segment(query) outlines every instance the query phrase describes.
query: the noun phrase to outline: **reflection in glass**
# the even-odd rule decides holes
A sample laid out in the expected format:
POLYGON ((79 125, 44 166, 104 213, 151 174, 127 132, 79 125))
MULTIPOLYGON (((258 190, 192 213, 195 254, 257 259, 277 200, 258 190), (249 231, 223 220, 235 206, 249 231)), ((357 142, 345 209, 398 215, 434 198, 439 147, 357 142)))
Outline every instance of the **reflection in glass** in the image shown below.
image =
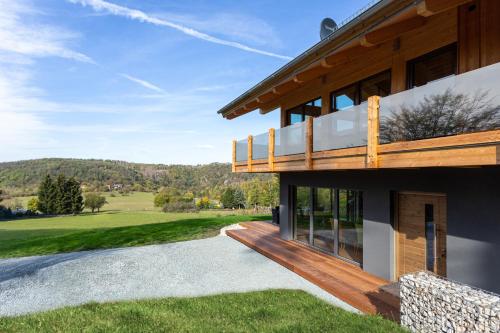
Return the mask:
POLYGON ((335 111, 339 111, 353 106, 356 104, 357 94, 357 85, 353 85, 346 88, 340 90, 336 92, 332 96, 332 104, 335 111))
POLYGON ((310 229, 310 187, 296 187, 296 193, 295 216, 295 227, 296 239, 302 242, 309 243, 310 229))
POLYGON ((338 238, 339 244, 338 255, 361 264, 363 255, 363 211, 362 192, 349 190, 339 190, 339 197, 338 202, 339 208, 338 217, 339 225, 338 238))
POLYGON ((326 188, 315 188, 313 192, 313 245, 325 251, 333 253, 334 251, 334 230, 333 207, 333 190, 326 188))

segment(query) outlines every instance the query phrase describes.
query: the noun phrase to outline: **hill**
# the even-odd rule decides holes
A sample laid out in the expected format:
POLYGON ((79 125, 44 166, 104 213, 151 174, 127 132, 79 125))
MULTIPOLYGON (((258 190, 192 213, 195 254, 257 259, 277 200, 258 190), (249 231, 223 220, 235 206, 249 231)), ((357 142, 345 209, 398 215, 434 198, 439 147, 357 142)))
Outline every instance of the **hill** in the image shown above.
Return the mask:
POLYGON ((74 177, 87 186, 99 190, 104 190, 107 185, 120 184, 127 188, 136 190, 149 191, 155 190, 161 187, 173 187, 181 191, 191 191, 198 195, 209 194, 221 187, 227 185, 237 184, 254 178, 269 179, 272 175, 244 174, 236 174, 231 172, 231 165, 227 163, 214 163, 202 165, 174 165, 134 163, 110 160, 48 158, 42 159, 0 163, 0 187, 12 195, 29 194, 35 192, 41 179, 47 174, 53 175, 64 174, 69 177, 74 177))

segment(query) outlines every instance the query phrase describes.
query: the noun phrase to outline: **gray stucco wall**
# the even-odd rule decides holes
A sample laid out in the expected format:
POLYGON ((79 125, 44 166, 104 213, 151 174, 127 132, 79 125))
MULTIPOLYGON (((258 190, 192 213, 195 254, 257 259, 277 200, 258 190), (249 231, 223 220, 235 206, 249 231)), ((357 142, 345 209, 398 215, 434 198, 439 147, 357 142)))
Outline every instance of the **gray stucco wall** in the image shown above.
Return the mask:
POLYGON ((394 269, 393 260, 394 256, 393 231, 391 224, 391 191, 417 191, 446 193, 448 213, 447 260, 447 274, 449 278, 495 292, 500 292, 500 200, 500 168, 496 167, 467 169, 443 169, 394 170, 280 173, 280 204, 281 236, 286 239, 292 238, 291 211, 288 192, 291 185, 358 189, 364 191, 364 206, 363 269, 378 276, 388 279, 392 278, 394 269))

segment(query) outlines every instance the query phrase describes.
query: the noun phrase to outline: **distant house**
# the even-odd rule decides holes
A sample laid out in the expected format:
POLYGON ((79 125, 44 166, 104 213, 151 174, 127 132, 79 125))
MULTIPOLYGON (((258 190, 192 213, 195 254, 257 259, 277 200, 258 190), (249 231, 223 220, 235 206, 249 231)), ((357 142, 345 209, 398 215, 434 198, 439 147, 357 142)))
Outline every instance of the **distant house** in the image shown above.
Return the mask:
MULTIPOLYGON (((225 119, 233 119, 259 109, 261 114, 278 111, 282 118, 276 129, 257 135, 240 134, 243 140, 233 142, 233 172, 271 172, 280 174, 280 235, 282 239, 295 241, 338 258, 382 278, 396 280, 402 275, 413 271, 426 270, 491 291, 500 292, 500 130, 500 0, 381 0, 339 28, 331 21, 325 21, 322 40, 222 108, 219 112, 225 119)), ((324 11, 336 12, 334 4, 324 11)))
POLYGON ((119 184, 113 183, 114 184, 110 184, 106 185, 108 189, 108 191, 119 191, 123 189, 124 187, 124 185, 123 184, 119 184))

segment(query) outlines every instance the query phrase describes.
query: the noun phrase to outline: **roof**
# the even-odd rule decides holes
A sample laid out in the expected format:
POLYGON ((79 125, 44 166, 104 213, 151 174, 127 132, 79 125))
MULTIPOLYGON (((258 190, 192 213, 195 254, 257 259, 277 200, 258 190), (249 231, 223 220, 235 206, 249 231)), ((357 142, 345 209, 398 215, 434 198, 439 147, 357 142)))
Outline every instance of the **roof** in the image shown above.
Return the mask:
MULTIPOLYGON (((274 88, 280 84, 284 86, 289 82, 290 87, 293 83, 293 77, 298 74, 310 70, 309 76, 314 76, 316 72, 321 74, 321 71, 312 72, 311 67, 327 57, 348 46, 354 39, 362 37, 363 34, 386 21, 401 12, 405 11, 410 7, 414 7, 423 0, 382 0, 370 2, 368 6, 364 8, 355 16, 340 24, 339 28, 327 37, 316 44, 283 66, 266 78, 223 107, 217 112, 226 118, 231 119, 260 108, 264 105, 269 98, 277 97, 280 93, 274 88)), ((301 83, 295 77, 295 82, 299 84, 301 83)))

